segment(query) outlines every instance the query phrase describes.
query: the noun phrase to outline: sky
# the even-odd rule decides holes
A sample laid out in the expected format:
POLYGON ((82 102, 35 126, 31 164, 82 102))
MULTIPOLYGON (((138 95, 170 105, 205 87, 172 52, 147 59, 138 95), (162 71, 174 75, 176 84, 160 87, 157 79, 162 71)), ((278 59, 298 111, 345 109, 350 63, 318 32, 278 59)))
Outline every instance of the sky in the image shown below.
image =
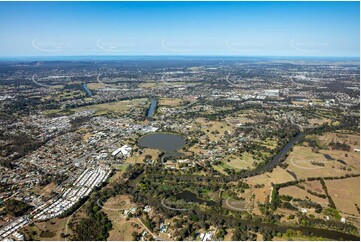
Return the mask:
POLYGON ((360 48, 360 2, 354 2, 0 2, 0 57, 33 56, 131 55, 212 55, 245 56, 359 56, 360 48))

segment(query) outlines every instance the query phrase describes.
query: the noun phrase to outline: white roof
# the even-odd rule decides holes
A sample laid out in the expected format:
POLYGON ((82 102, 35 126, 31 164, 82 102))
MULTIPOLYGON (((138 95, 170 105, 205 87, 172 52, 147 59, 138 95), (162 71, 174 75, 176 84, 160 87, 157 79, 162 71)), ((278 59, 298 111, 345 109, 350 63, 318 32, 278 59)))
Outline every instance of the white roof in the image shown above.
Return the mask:
POLYGON ((121 147, 120 150, 123 155, 128 155, 132 149, 130 146, 126 145, 125 145, 121 147))
POLYGON ((116 149, 113 153, 112 151, 112 154, 113 156, 118 154, 121 150, 121 148, 116 149))

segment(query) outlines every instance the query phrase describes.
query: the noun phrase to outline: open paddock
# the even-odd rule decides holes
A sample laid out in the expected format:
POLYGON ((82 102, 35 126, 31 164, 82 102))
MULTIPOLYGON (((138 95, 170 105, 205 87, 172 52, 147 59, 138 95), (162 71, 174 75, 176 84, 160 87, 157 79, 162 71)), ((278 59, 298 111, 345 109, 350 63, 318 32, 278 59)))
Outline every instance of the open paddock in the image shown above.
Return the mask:
POLYGON ((167 106, 174 107, 179 106, 181 105, 183 101, 181 99, 177 98, 159 98, 158 102, 158 106, 167 106))
POLYGON ((74 111, 80 111, 90 109, 95 110, 95 115, 99 115, 109 113, 124 113, 129 112, 131 108, 147 108, 147 99, 143 98, 139 99, 125 100, 124 101, 112 102, 108 103, 91 105, 83 107, 72 109, 74 111))
POLYGON ((87 85, 88 89, 92 90, 96 90, 103 89, 107 86, 105 84, 97 82, 93 83, 88 83, 87 85))
POLYGON ((319 203, 322 207, 327 207, 328 205, 328 200, 327 198, 323 198, 316 196, 312 195, 306 191, 296 186, 290 186, 288 187, 287 187, 279 189, 279 195, 287 195, 304 200, 311 200, 311 201, 319 203))
POLYGON ((359 213, 356 208, 355 203, 360 208, 360 177, 354 177, 350 178, 333 180, 325 180, 326 185, 328 190, 328 192, 335 204, 337 209, 342 212, 359 216, 359 213))
POLYGON ((155 88, 160 86, 164 84, 163 83, 155 82, 143 82, 139 84, 139 86, 140 88, 149 89, 155 88))
POLYGON ((109 241, 132 241, 133 239, 132 233, 135 232, 140 233, 144 230, 143 228, 135 218, 132 218, 127 221, 125 218, 120 219, 116 216, 108 215, 109 219, 112 221, 113 227, 109 232, 109 237, 106 239, 109 241))
POLYGON ((251 177, 245 179, 245 182, 252 185, 260 184, 264 184, 266 186, 270 187, 272 182, 277 184, 280 183, 284 183, 289 181, 293 181, 294 179, 286 170, 279 167, 275 167, 272 172, 267 172, 263 174, 251 177))
POLYGON ((349 134, 345 134, 333 133, 329 132, 317 137, 323 144, 327 145, 332 141, 336 142, 345 143, 351 146, 352 152, 354 148, 360 149, 360 137, 359 135, 349 134))
POLYGON ((226 131, 229 132, 233 132, 234 130, 234 128, 225 121, 207 121, 206 119, 202 118, 197 118, 196 121, 201 127, 201 130, 207 135, 211 142, 219 140, 225 133, 226 131))
POLYGON ((316 181, 307 181, 300 183, 299 184, 299 185, 304 186, 306 190, 310 190, 312 192, 319 193, 317 194, 322 194, 326 195, 319 180, 314 180, 316 181))
POLYGON ((251 154, 247 152, 244 152, 241 157, 236 156, 234 155, 230 155, 224 158, 222 164, 215 166, 219 169, 223 169, 223 170, 227 168, 232 169, 238 170, 245 169, 253 169, 254 167, 253 163, 254 161, 251 154))
POLYGON ((102 209, 107 215, 113 226, 112 230, 110 230, 108 240, 111 241, 129 241, 133 240, 132 235, 133 231, 140 233, 143 229, 139 223, 135 218, 130 218, 128 221, 123 215, 123 209, 130 209, 136 206, 135 204, 131 203, 129 196, 125 195, 119 195, 114 197, 109 198, 103 205, 102 209))
POLYGON ((142 153, 140 155, 139 152, 133 152, 132 156, 128 157, 125 161, 125 163, 144 163, 144 161, 147 155, 151 156, 152 161, 153 160, 156 160, 161 152, 162 151, 160 151, 156 149, 144 148, 142 153))
POLYGON ((347 174, 352 174, 358 172, 360 168, 359 159, 359 153, 342 151, 336 150, 320 150, 317 152, 313 151, 311 147, 307 147, 299 145, 297 145, 290 154, 287 158, 285 162, 289 165, 289 169, 293 171, 297 176, 298 180, 299 179, 310 177, 318 177, 339 176, 343 176, 347 174), (316 162, 324 165, 323 166, 314 164, 310 162, 316 162), (346 165, 340 162, 340 160, 346 163, 346 165), (345 170, 340 168, 345 167, 345 170), (347 157, 344 155, 347 154, 347 157))
MULTIPOLYGON (((35 222, 34 225, 29 225, 24 228, 24 230, 28 230, 30 233, 34 233, 33 238, 34 240, 38 240, 57 241, 63 240, 65 239, 61 237, 61 233, 65 233, 65 229, 68 218, 69 217, 64 217, 66 218, 54 218, 46 221, 40 222, 35 222)), ((67 232, 69 233, 72 231, 68 230, 67 232)))

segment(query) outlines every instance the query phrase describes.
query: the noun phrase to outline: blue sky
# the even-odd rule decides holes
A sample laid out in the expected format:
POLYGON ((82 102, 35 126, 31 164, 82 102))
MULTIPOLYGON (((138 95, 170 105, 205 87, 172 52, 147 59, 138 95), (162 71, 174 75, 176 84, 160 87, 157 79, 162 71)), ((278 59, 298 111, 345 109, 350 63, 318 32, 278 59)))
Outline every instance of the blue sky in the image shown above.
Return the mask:
POLYGON ((0 2, 0 56, 57 56, 80 55, 214 55, 247 56, 359 56, 360 28, 359 2, 99 2, 0 2))

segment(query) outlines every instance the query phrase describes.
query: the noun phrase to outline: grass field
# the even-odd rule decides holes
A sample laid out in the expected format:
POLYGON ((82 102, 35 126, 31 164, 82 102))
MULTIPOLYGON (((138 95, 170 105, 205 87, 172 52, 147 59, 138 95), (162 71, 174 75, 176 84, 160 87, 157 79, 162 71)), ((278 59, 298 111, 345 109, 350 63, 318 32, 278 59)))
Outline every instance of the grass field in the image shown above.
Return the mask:
POLYGON ((97 90, 105 88, 106 86, 105 84, 97 82, 93 83, 88 83, 87 85, 88 89, 93 90, 97 90))
POLYGON ((225 121, 207 121, 206 119, 202 118, 197 118, 196 121, 201 127, 201 130, 206 133, 206 134, 210 140, 211 141, 216 141, 220 139, 220 137, 224 135, 225 131, 232 132, 233 132, 234 128, 225 121))
MULTIPOLYGON (((38 97, 41 98, 41 101, 56 100, 56 101, 65 100, 71 100, 75 98, 76 97, 85 97, 86 95, 83 91, 77 90, 58 90, 61 92, 58 92, 52 95, 42 97, 38 97)), ((60 88, 62 88, 61 86, 60 88)))
POLYGON ((130 197, 125 195, 117 195, 119 196, 112 197, 107 200, 102 209, 107 215, 110 220, 111 220, 113 227, 109 234, 108 241, 129 241, 133 240, 132 233, 135 231, 139 233, 143 230, 140 226, 136 224, 140 223, 134 218, 127 220, 123 215, 123 210, 132 208, 137 205, 130 203, 130 197))
POLYGON ((42 111, 43 116, 44 115, 51 116, 55 115, 58 116, 64 116, 71 115, 75 113, 75 111, 68 109, 69 110, 57 109, 53 109, 51 110, 46 110, 42 111))
POLYGON ((154 149, 145 148, 144 147, 142 155, 137 152, 133 152, 132 156, 127 158, 125 161, 125 163, 144 163, 144 158, 145 160, 146 155, 150 155, 152 160, 156 160, 159 155, 161 152, 160 150, 154 149))
POLYGON ((40 195, 41 195, 45 197, 51 198, 51 194, 54 189, 56 188, 56 184, 52 182, 52 183, 49 184, 43 187, 35 187, 32 191, 37 194, 40 195))
POLYGON ((91 105, 83 107, 72 109, 74 111, 78 111, 90 109, 95 110, 95 115, 99 115, 109 113, 107 112, 118 113, 124 113, 129 112, 131 108, 135 108, 139 107, 146 108, 147 106, 147 99, 144 98, 140 99, 127 100, 115 102, 100 104, 91 105))
POLYGON ((313 119, 309 119, 308 121, 310 124, 311 125, 323 125, 321 124, 326 123, 331 124, 332 120, 328 118, 311 118, 313 119))
POLYGON ((269 172, 263 174, 251 177, 245 179, 246 182, 253 185, 259 184, 263 184, 266 186, 271 186, 271 183, 283 183, 294 180, 294 179, 286 170, 279 167, 275 167, 271 173, 267 173, 269 172))
POLYGON ((100 104, 96 104, 67 110, 59 109, 46 110, 42 112, 42 114, 47 115, 71 115, 78 111, 88 110, 90 109, 95 111, 96 116, 105 114, 110 113, 127 113, 129 112, 131 108, 144 108, 144 109, 148 107, 148 100, 144 98, 140 99, 137 99, 127 100, 115 102, 100 104))
POLYGON ((321 181, 316 180, 314 181, 308 181, 300 183, 299 184, 305 187, 306 190, 311 190, 309 191, 315 192, 319 194, 325 194, 325 193, 320 182, 321 181))
MULTIPOLYGON (((109 233, 108 241, 132 241, 133 239, 132 234, 134 231, 138 233, 142 233, 143 229, 139 224, 139 222, 134 218, 132 218, 127 221, 125 218, 114 221, 113 226, 113 228, 109 233)), ((114 218, 113 219, 111 215, 108 215, 110 220, 116 219, 116 217, 114 218)))
POLYGON ((261 145, 270 149, 274 149, 278 146, 278 142, 279 140, 275 138, 273 139, 269 137, 265 138, 267 139, 261 140, 261 145))
POLYGON ((161 106, 169 106, 173 107, 180 106, 182 104, 182 100, 177 98, 173 99, 174 98, 160 98, 158 101, 158 105, 161 106))
POLYGON ((356 208, 355 203, 360 208, 360 177, 355 177, 351 178, 335 180, 327 180, 325 181, 328 191, 328 192, 335 204, 337 209, 342 212, 359 216, 359 213, 356 208))
POLYGON ((286 163, 289 164, 289 168, 297 175, 297 178, 317 177, 338 176, 342 176, 346 174, 357 173, 361 167, 359 162, 360 156, 359 152, 355 152, 352 150, 348 152, 347 151, 333 150, 320 150, 317 152, 313 151, 311 147, 296 145, 286 160, 286 163), (311 161, 321 162, 324 163, 324 166, 311 165, 311 161), (350 171, 339 169, 343 166, 350 169, 350 171), (339 161, 343 161, 347 164, 345 165, 339 161), (326 157, 328 156, 332 159, 326 157))
POLYGON ((139 84, 139 87, 143 88, 148 89, 159 87, 160 84, 161 86, 161 83, 157 82, 143 82, 139 84))
MULTIPOLYGON (((60 234, 65 232, 65 228, 68 217, 60 219, 56 218, 42 222, 38 222, 31 226, 24 227, 30 231, 31 234, 33 230, 37 234, 33 236, 34 241, 35 240, 39 240, 54 241, 64 240, 64 238, 61 238, 60 234)), ((68 233, 70 232, 68 229, 68 233)))
POLYGON ((294 180, 294 178, 285 170, 279 167, 275 167, 271 173, 266 173, 248 178, 245 179, 245 182, 253 186, 257 184, 262 185, 263 183, 264 187, 260 188, 252 188, 253 193, 254 191, 255 199, 255 203, 259 202, 264 203, 267 199, 267 198, 270 194, 271 186, 272 188, 272 183, 282 183, 294 180))
POLYGON ((323 207, 327 207, 328 205, 328 199, 326 198, 322 198, 312 195, 306 191, 296 186, 290 186, 288 187, 287 187, 279 189, 279 194, 282 195, 289 195, 295 198, 298 198, 304 200, 309 200, 309 199, 320 204, 323 207))
POLYGON ((250 169, 254 168, 253 163, 254 160, 253 159, 251 154, 247 152, 244 152, 241 157, 238 157, 234 155, 230 155, 226 157, 223 159, 222 164, 215 166, 213 166, 213 168, 223 173, 224 173, 223 170, 227 168, 230 169, 240 170, 243 169, 250 169))
POLYGON ((121 177, 126 170, 129 164, 115 164, 112 166, 116 169, 116 173, 110 178, 109 183, 111 184, 120 180, 121 178, 121 177))
POLYGON ((254 120, 246 117, 246 115, 242 115, 242 114, 236 117, 228 118, 226 119, 227 123, 231 124, 229 125, 237 126, 241 126, 246 124, 247 123, 254 123, 254 120))

